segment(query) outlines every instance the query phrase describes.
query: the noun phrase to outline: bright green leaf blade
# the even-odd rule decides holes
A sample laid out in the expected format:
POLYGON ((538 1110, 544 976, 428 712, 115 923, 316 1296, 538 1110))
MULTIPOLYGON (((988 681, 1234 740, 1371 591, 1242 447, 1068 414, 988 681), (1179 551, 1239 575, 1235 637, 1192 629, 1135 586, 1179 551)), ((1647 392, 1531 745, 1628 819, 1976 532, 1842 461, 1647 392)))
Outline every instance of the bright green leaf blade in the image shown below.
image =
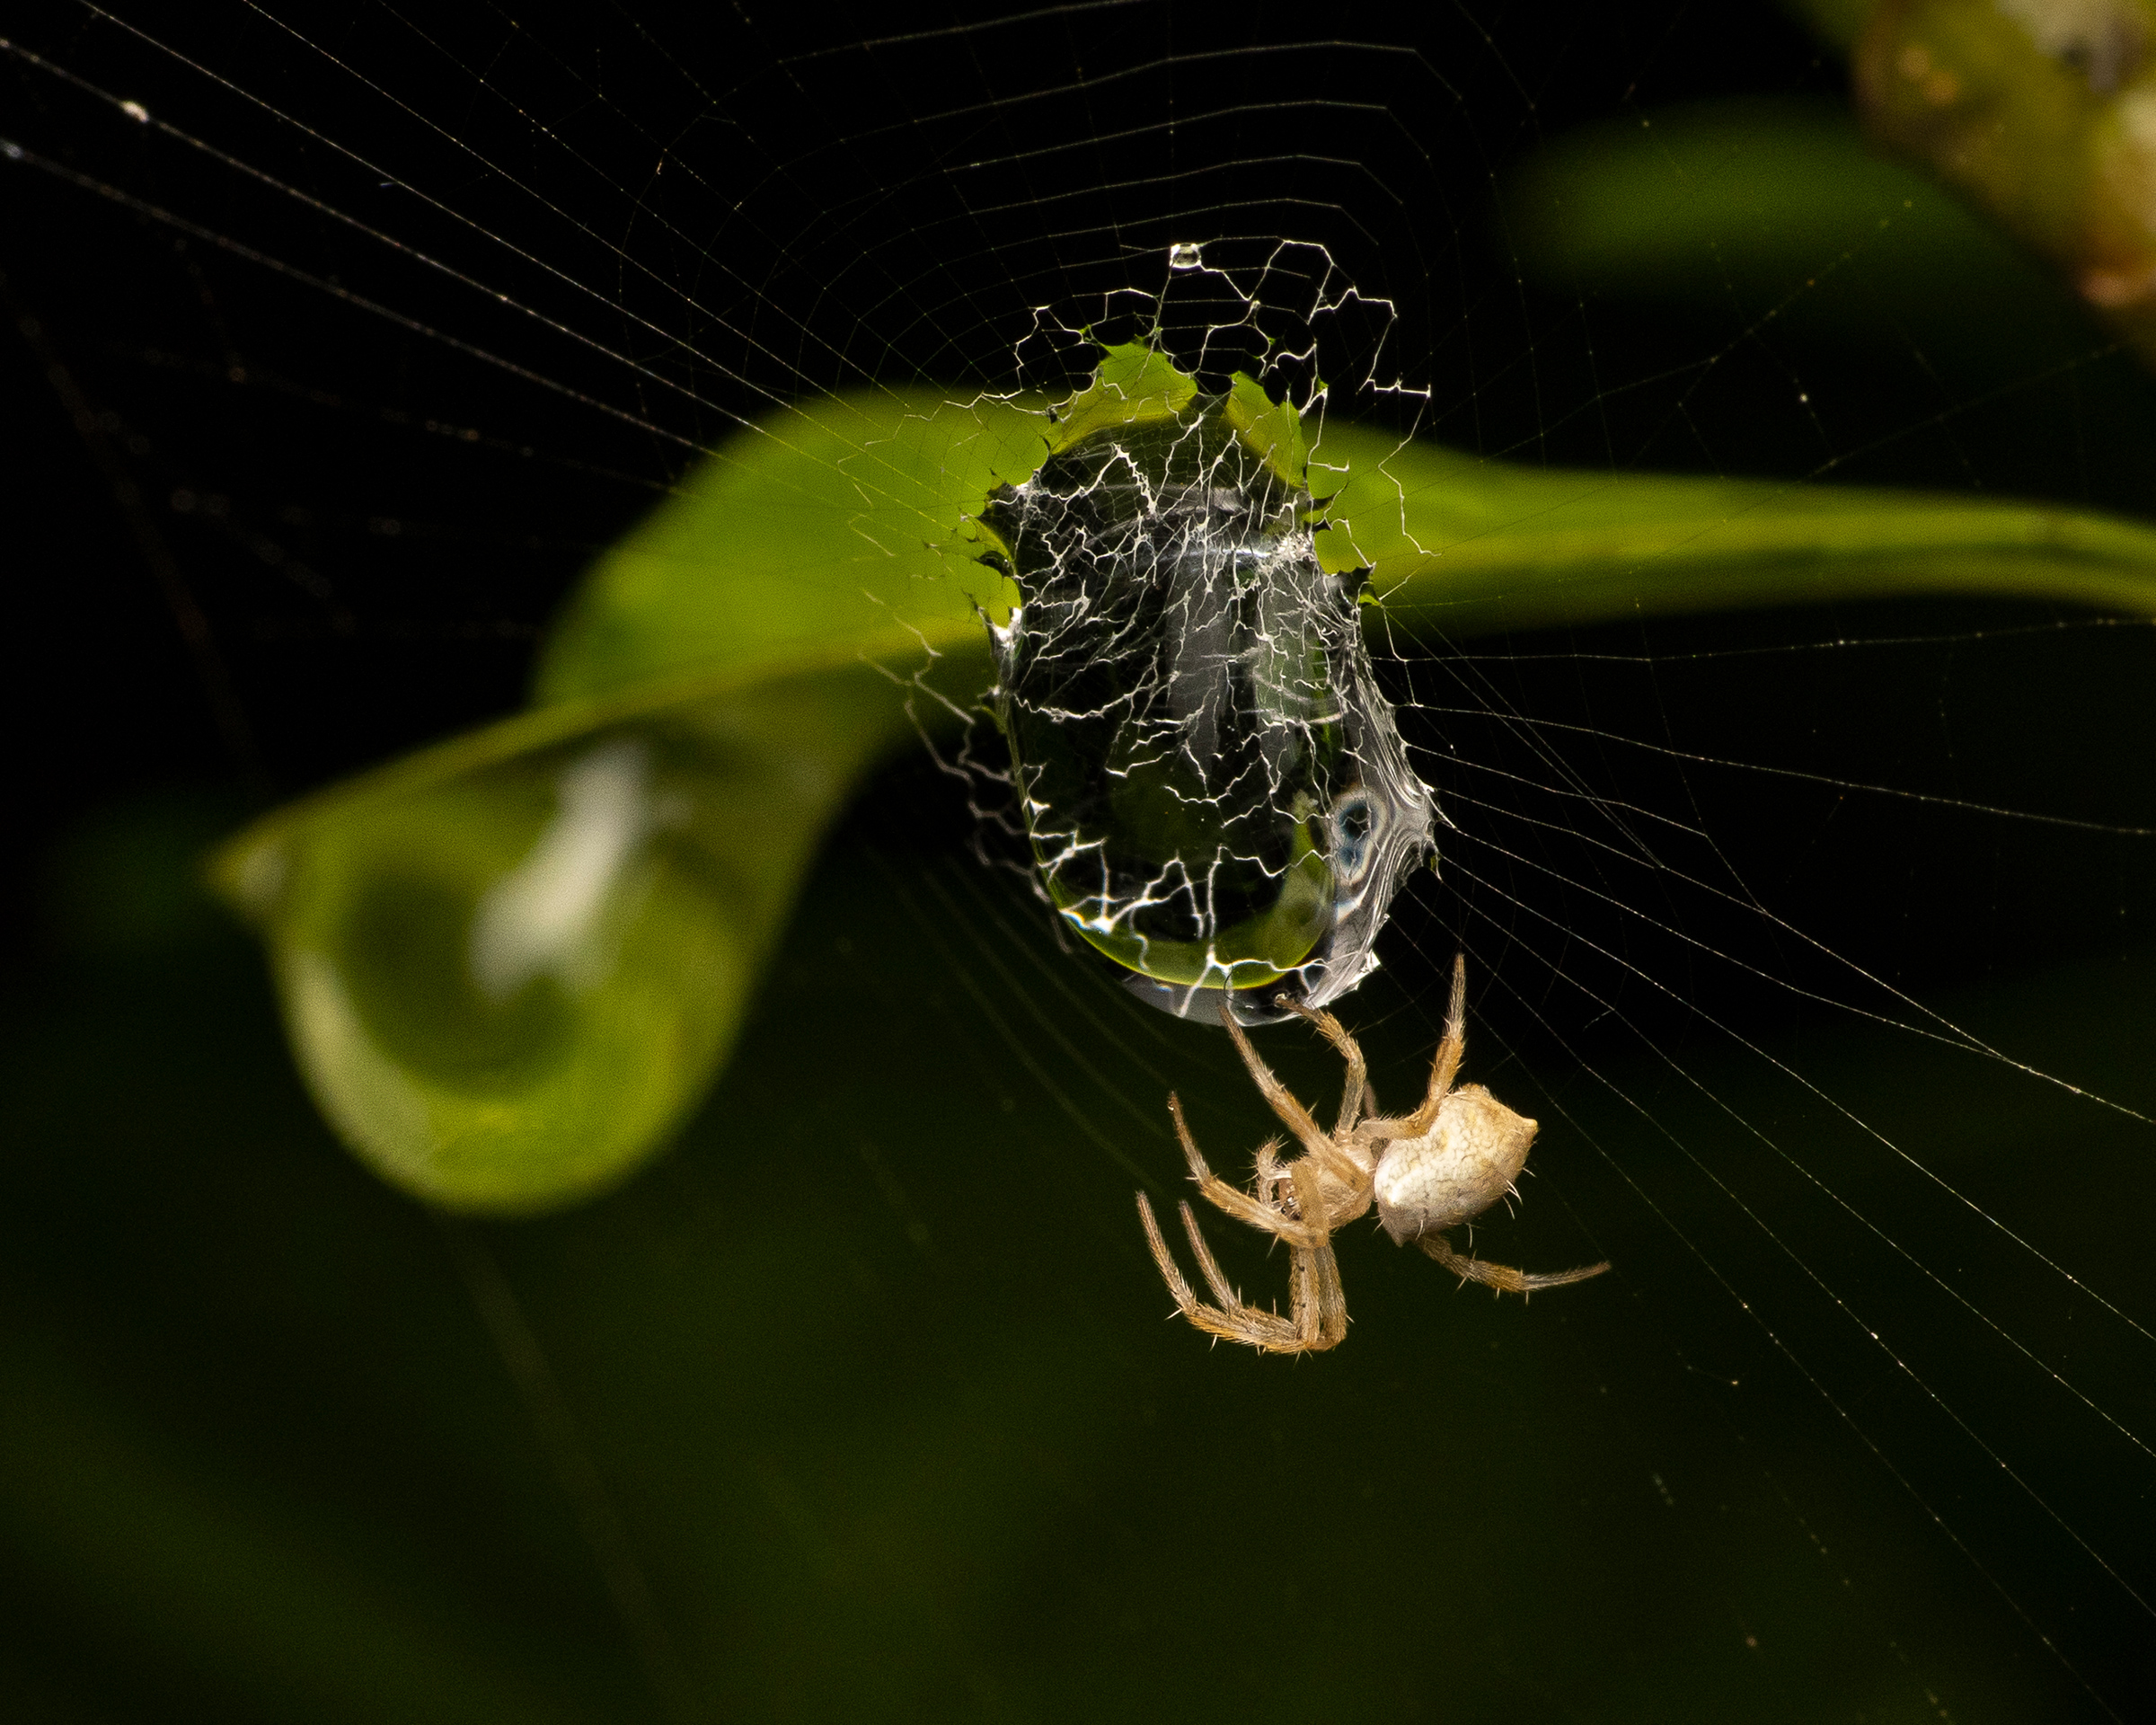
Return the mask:
POLYGON ((930 391, 826 400, 744 435, 692 474, 679 494, 599 562, 557 632, 538 679, 545 706, 284 810, 231 845, 216 864, 219 886, 266 935, 295 1051, 323 1110, 370 1166, 414 1195, 456 1210, 517 1212, 576 1201, 620 1180, 664 1140, 721 1066, 823 828, 863 772, 912 728, 947 716, 935 691, 947 683, 968 699, 986 682, 987 639, 975 606, 1009 603, 999 579, 974 561, 965 518, 1003 473, 1021 478, 1040 457, 1038 418, 1005 402, 955 405, 930 391))
POLYGON ((2140 615, 2156 611, 2156 529, 2113 518, 2043 505, 1869 489, 1527 468, 1480 461, 1427 443, 1407 443, 1362 427, 1330 426, 1314 458, 1344 464, 1353 474, 1328 512, 1351 545, 1328 553, 1336 563, 1367 565, 1386 619, 1401 629, 1461 636, 1502 629, 1585 624, 1639 614, 1713 610, 1937 592, 2008 594, 2140 615))
POLYGON ((551 636, 537 680, 537 699, 552 703, 730 667, 751 670, 787 659, 806 643, 823 650, 843 637, 880 642, 898 628, 916 628, 941 641, 959 627, 977 637, 976 606, 1005 608, 1016 597, 976 559, 969 523, 994 484, 1027 478, 1046 456, 1041 416, 1012 402, 917 390, 867 393, 821 400, 736 437, 686 477, 674 497, 596 562, 551 636))
MULTIPOLYGON (((596 569, 544 659, 538 711, 430 750, 275 815, 225 849, 216 877, 267 936, 292 1039, 317 1101, 364 1160, 401 1188, 448 1208, 516 1213, 575 1202, 621 1180, 662 1144, 724 1063, 826 826, 861 776, 917 726, 935 727, 978 699, 991 674, 982 615, 1012 597, 975 558, 969 519, 994 482, 1024 476, 1039 456, 1038 419, 1006 403, 959 404, 926 392, 828 401, 729 445, 596 569)), ((1319 540, 1333 567, 1368 563, 1381 627, 1441 636, 1630 615, 1940 590, 2014 592, 2141 613, 2156 611, 2156 530, 2072 511, 1880 491, 1514 468, 1336 422, 1324 428, 1312 463, 1347 473, 1319 540)))
MULTIPOLYGON (((217 883, 258 924, 269 942, 289 1033, 316 1101, 347 1142, 384 1179, 431 1202, 465 1211, 521 1212, 576 1201, 616 1182, 665 1139, 723 1062, 826 825, 871 761, 906 730, 904 698, 862 641, 816 658, 547 709, 438 747, 272 817, 228 847, 216 862, 217 883)), ((879 644, 896 664, 920 661, 920 637, 894 633, 879 644)))

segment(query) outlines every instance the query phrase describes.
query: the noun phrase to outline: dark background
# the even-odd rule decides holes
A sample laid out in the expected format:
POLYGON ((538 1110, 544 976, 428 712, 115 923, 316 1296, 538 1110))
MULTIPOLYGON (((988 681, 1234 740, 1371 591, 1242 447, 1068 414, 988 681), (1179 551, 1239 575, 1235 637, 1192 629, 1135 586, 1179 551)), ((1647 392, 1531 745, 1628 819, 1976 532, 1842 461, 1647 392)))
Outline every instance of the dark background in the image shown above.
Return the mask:
MULTIPOLYGON (((1489 1250, 1541 1267, 1607 1254, 1620 1269, 1592 1288, 1495 1308, 1377 1240, 1343 1249, 1356 1333, 1334 1359, 1252 1360, 1165 1325, 1127 1194, 1176 1177, 1160 1098, 1178 1087, 1224 1161, 1267 1129, 1215 1038, 1144 1016, 1048 933, 1022 886, 969 860, 963 794, 918 760, 894 764, 833 838, 732 1072, 676 1154, 591 1210, 521 1227, 439 1221, 373 1183, 329 1141, 290 1074, 255 955, 191 886, 194 858, 252 811, 518 704, 542 628, 582 566, 740 417, 808 389, 918 376, 1003 384, 1029 306, 1097 296, 1196 211, 1324 240, 1359 285, 1398 304, 1392 363, 1428 386, 1424 432, 1506 459, 1943 485, 2145 511, 2150 386, 2073 317, 1959 344, 1878 307, 1855 269, 1769 320, 1749 288, 1679 303, 1522 274, 1500 193, 1515 165, 1573 127, 1719 95, 1837 99, 1835 62, 1772 7, 1540 6, 1336 23, 1292 7, 1131 6, 904 41, 880 13, 441 9, 433 59, 367 8, 290 16, 408 105, 393 112, 256 13, 128 7, 122 17, 306 121, 309 137, 78 8, 31 7, 13 41, 297 189, 297 199, 148 130, 15 55, 0 131, 51 165, 4 164, 13 617, 4 679, 18 750, 4 889, 6 1551, 0 1675, 33 1718, 1214 1717, 2099 1717, 2148 1703, 2147 1339, 2042 1261, 2130 1314, 2148 1311, 2146 1128, 2037 1079, 1880 1027, 1901 988, 2039 1071, 2146 1110, 2145 844, 1982 810, 2147 827, 2148 635, 2031 606, 1944 603, 1701 619, 1465 643, 1388 668, 1454 820, 1445 885, 1417 888, 1356 1013, 1388 1077, 1427 1057, 1431 985, 1460 942, 1478 967, 1476 1075, 1546 1122, 1529 1205, 1489 1250), (1507 712, 1817 776, 1773 779, 1524 732, 1507 712), (1621 808, 1649 811, 1659 871, 1609 855, 1621 808), (1847 783, 1902 785, 1949 803, 1851 797, 1847 783), (499 285, 539 317, 486 302, 452 272, 499 285), (1601 799, 1564 798, 1551 746, 1601 799)), ((1282 1269, 1241 1242, 1231 1273, 1269 1295, 1282 1269)), ((1307 1095, 1332 1075, 1296 1048, 1280 1059, 1307 1095)))

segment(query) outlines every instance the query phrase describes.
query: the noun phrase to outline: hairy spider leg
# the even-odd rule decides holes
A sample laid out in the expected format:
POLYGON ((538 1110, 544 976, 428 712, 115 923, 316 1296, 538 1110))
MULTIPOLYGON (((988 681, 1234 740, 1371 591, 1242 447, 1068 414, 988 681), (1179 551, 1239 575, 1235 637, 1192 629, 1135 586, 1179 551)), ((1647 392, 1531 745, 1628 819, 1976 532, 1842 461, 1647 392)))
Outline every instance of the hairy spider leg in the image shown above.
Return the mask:
POLYGON ((1212 1172, 1188 1130, 1177 1097, 1170 1097, 1171 1116, 1200 1194, 1225 1214, 1286 1241, 1291 1248, 1291 1320, 1248 1305, 1227 1282, 1187 1202, 1179 1207, 1200 1271, 1220 1304, 1212 1307, 1198 1300, 1171 1258, 1144 1194, 1138 1195, 1140 1213, 1157 1266, 1185 1318, 1208 1333, 1277 1352, 1319 1351, 1336 1346, 1345 1337, 1348 1321, 1336 1257, 1330 1245, 1331 1219, 1317 1163, 1305 1155, 1283 1168, 1276 1156, 1277 1140, 1261 1146, 1257 1158, 1259 1193, 1276 1193, 1282 1183, 1293 1185, 1299 1218, 1287 1216, 1283 1208, 1233 1188, 1212 1172))
POLYGON ((1140 1192, 1136 1203, 1154 1260, 1183 1316, 1195 1326, 1213 1335, 1243 1342, 1263 1349, 1292 1350, 1299 1340, 1294 1325, 1275 1314, 1258 1312, 1236 1300, 1196 1229, 1195 1218, 1187 1201, 1180 1207, 1208 1281, 1223 1302, 1217 1309, 1200 1302, 1170 1254, 1146 1197, 1140 1192))
POLYGON ((1456 955, 1445 1031, 1435 1055, 1430 1081, 1424 1102, 1414 1114, 1401 1120, 1386 1122, 1388 1138, 1416 1138, 1427 1136, 1436 1122, 1440 1107, 1452 1087, 1464 1055, 1465 976, 1463 953, 1456 955))
MULTIPOLYGON (((1250 1306, 1229 1285, 1201 1232, 1191 1207, 1186 1202, 1180 1207, 1185 1228, 1207 1283, 1220 1301, 1219 1314, 1240 1331, 1248 1328, 1255 1345, 1270 1351, 1318 1351, 1331 1348, 1345 1337, 1347 1318, 1335 1254, 1329 1245, 1291 1248, 1291 1342, 1279 1340, 1278 1315, 1250 1306)), ((1296 1163, 1312 1187, 1315 1183, 1306 1163, 1296 1163)))
POLYGON ((1232 1186, 1213 1172, 1188 1130, 1177 1096, 1171 1094, 1169 1108, 1193 1178, 1204 1198, 1225 1214, 1253 1227, 1283 1239, 1292 1246, 1308 1249, 1323 1245, 1330 1235, 1330 1222, 1321 1205, 1314 1217, 1292 1218, 1278 1208, 1232 1186))
POLYGON ((1330 1012, 1316 1011, 1284 994, 1276 996, 1275 1004, 1301 1015, 1323 1035, 1343 1059, 1347 1068, 1342 1101, 1333 1134, 1336 1143, 1345 1144, 1362 1113, 1375 1113, 1374 1097, 1367 1081, 1367 1062, 1356 1040, 1330 1012))
POLYGON ((1213 1307, 1199 1301, 1171 1256, 1146 1197, 1141 1192, 1136 1202, 1155 1261, 1183 1316, 1196 1327, 1215 1337, 1241 1342, 1262 1351, 1290 1353, 1321 1350, 1336 1344, 1345 1332, 1344 1300, 1339 1297, 1337 1269, 1330 1249, 1294 1248, 1294 1321, 1250 1306, 1231 1287, 1206 1243, 1188 1202, 1178 1207, 1199 1266, 1220 1305, 1213 1307), (1338 1333, 1331 1333, 1325 1289, 1331 1288, 1331 1308, 1339 1312, 1338 1333))
POLYGON ((1232 1015, 1224 1012, 1221 1019, 1260 1093, 1319 1165, 1353 1190, 1367 1184, 1371 1172, 1330 1135, 1323 1132, 1303 1105, 1273 1074, 1232 1015))
POLYGON ((1427 1255, 1462 1278, 1462 1283, 1471 1280, 1490 1287, 1494 1294, 1516 1293, 1524 1297, 1538 1290, 1580 1282, 1603 1273, 1612 1268, 1607 1261, 1560 1272, 1525 1272, 1512 1267, 1491 1263, 1458 1253, 1441 1233, 1421 1235, 1416 1242, 1427 1255))
POLYGON ((1339 1279, 1336 1256, 1330 1245, 1330 1226, 1318 1169, 1306 1160, 1293 1164, 1288 1171, 1295 1184, 1299 1207, 1305 1216, 1326 1218, 1326 1236, 1315 1249, 1294 1253, 1293 1268, 1295 1282, 1294 1305, 1298 1329, 1312 1349, 1330 1349, 1346 1338, 1348 1322, 1344 1292, 1339 1279))
POLYGON ((1188 1206, 1181 1206, 1185 1226, 1198 1247, 1198 1266, 1221 1299, 1219 1306, 1210 1306, 1198 1298, 1169 1253, 1169 1243, 1160 1237, 1160 1224, 1153 1221, 1153 1206, 1138 1191, 1138 1220, 1144 1224, 1144 1239, 1153 1251, 1153 1261, 1182 1314, 1200 1330, 1230 1341, 1245 1341, 1252 1348, 1289 1352, 1298 1340, 1294 1326, 1273 1311, 1256 1311, 1234 1296, 1197 1230, 1197 1221, 1188 1206))

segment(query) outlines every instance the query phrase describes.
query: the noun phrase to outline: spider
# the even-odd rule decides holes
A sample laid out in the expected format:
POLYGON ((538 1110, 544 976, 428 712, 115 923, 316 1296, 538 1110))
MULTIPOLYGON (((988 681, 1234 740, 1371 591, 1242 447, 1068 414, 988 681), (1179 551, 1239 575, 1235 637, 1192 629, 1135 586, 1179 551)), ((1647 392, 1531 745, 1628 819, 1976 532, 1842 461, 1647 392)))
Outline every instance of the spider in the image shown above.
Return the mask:
POLYGON ((1404 1118, 1378 1118, 1362 1050, 1333 1015, 1277 999, 1310 1021, 1344 1058, 1348 1077, 1338 1124, 1328 1136, 1268 1068, 1229 1013, 1221 1019, 1262 1095, 1303 1147, 1303 1154, 1283 1163, 1277 1137, 1257 1149, 1255 1192, 1233 1188, 1213 1172, 1197 1146, 1174 1094, 1168 1101, 1177 1134, 1201 1195, 1224 1213, 1286 1243, 1291 1252, 1292 1318, 1247 1305, 1228 1284, 1202 1235, 1188 1201, 1179 1207, 1193 1252, 1218 1305, 1201 1303, 1171 1257, 1146 1197, 1137 1195, 1139 1212, 1156 1262, 1183 1315, 1199 1330, 1268 1352, 1296 1353, 1329 1349, 1343 1340, 1348 1322, 1330 1235, 1375 1205, 1380 1222, 1397 1245, 1411 1241, 1461 1278, 1519 1295, 1586 1280, 1608 1269, 1607 1262, 1558 1272, 1531 1273, 1460 1254, 1444 1231, 1471 1219, 1514 1189, 1539 1126, 1506 1107, 1480 1085, 1453 1086, 1464 1050, 1465 970, 1462 954, 1455 960, 1447 1022, 1421 1107, 1404 1118))

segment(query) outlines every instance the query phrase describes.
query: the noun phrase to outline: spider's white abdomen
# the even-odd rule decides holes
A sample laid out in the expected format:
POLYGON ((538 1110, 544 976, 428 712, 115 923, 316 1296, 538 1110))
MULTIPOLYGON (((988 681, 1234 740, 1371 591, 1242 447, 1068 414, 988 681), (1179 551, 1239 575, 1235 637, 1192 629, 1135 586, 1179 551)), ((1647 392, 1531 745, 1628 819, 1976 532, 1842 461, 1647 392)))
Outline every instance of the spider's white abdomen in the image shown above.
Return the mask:
POLYGON ((1381 1222, 1397 1244, 1454 1226, 1482 1212, 1508 1191, 1526 1160, 1539 1124, 1509 1110, 1480 1085, 1465 1085, 1445 1095, 1430 1132, 1421 1137, 1392 1139, 1384 1145, 1374 1172, 1374 1197, 1381 1222))

